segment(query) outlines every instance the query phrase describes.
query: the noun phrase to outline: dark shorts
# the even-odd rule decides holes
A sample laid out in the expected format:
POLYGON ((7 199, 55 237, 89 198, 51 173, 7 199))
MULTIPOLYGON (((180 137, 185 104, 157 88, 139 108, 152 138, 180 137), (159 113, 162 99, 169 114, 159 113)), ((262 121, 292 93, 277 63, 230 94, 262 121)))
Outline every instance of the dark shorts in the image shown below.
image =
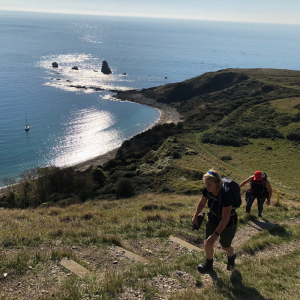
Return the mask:
MULTIPOLYGON (((219 241, 222 246, 226 248, 232 247, 231 246, 231 244, 236 232, 237 228, 237 224, 233 226, 224 227, 226 228, 221 232, 219 241)), ((206 224, 206 238, 213 234, 218 226, 214 223, 208 220, 206 224)))

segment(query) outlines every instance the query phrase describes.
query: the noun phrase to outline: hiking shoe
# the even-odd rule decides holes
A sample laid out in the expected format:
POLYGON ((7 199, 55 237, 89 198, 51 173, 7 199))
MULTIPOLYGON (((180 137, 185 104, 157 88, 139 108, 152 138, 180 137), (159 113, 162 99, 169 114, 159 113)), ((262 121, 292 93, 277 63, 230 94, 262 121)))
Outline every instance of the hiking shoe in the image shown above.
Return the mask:
POLYGON ((236 254, 234 254, 234 255, 230 257, 228 256, 227 270, 230 271, 234 269, 235 265, 236 254))
POLYGON ((213 259, 206 259, 206 261, 198 266, 198 271, 201 272, 205 272, 213 270, 213 259))
POLYGON ((260 211, 258 214, 258 217, 262 218, 262 215, 260 211))
POLYGON ((250 214, 251 208, 250 208, 246 206, 246 213, 249 214, 250 214))

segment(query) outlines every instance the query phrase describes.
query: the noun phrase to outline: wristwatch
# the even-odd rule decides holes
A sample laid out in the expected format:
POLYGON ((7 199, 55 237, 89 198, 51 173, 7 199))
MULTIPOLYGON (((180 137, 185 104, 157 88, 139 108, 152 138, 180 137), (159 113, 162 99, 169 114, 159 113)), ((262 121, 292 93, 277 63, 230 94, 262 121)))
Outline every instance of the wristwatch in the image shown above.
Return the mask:
POLYGON ((221 235, 219 233, 215 231, 214 233, 218 236, 221 235))

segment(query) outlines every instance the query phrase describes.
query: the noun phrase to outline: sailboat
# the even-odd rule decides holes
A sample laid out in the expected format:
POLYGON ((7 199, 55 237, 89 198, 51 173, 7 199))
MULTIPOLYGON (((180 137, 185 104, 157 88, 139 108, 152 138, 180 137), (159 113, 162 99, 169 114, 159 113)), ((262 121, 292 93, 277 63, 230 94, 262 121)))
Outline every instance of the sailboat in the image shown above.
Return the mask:
POLYGON ((26 125, 25 123, 25 130, 26 132, 29 131, 29 127, 30 128, 28 123, 27 122, 27 116, 25 112, 26 125))

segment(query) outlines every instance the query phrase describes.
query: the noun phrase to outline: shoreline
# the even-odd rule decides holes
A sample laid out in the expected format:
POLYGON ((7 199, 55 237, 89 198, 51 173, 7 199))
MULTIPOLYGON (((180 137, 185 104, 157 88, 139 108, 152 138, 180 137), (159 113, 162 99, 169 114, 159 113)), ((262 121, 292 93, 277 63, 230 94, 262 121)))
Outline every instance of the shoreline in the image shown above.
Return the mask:
MULTIPOLYGON (((147 98, 142 95, 137 91, 129 90, 131 91, 117 91, 117 94, 112 97, 114 99, 118 101, 127 101, 136 103, 148 106, 155 108, 160 111, 160 116, 158 120, 148 128, 144 131, 146 131, 150 129, 159 124, 174 123, 176 124, 182 120, 179 114, 176 109, 161 103, 159 103, 152 99, 147 98)), ((101 154, 95 157, 73 165, 68 166, 73 167, 75 171, 84 172, 90 168, 96 166, 102 165, 111 159, 115 158, 117 152, 120 147, 118 147, 103 154, 101 154)), ((0 187, 0 197, 5 191, 7 187, 0 187)))
MULTIPOLYGON (((177 124, 182 119, 176 109, 161 103, 157 103, 155 100, 147 98, 143 96, 137 91, 130 91, 120 91, 114 96, 112 98, 118 101, 127 101, 136 103, 148 106, 155 108, 160 111, 160 116, 158 120, 148 128, 144 131, 148 130, 159 124, 173 123, 177 124)), ((71 167, 74 167, 76 171, 84 172, 90 168, 97 166, 102 165, 111 159, 115 158, 117 152, 120 147, 111 150, 105 153, 95 157, 74 165, 71 165, 71 167)))

